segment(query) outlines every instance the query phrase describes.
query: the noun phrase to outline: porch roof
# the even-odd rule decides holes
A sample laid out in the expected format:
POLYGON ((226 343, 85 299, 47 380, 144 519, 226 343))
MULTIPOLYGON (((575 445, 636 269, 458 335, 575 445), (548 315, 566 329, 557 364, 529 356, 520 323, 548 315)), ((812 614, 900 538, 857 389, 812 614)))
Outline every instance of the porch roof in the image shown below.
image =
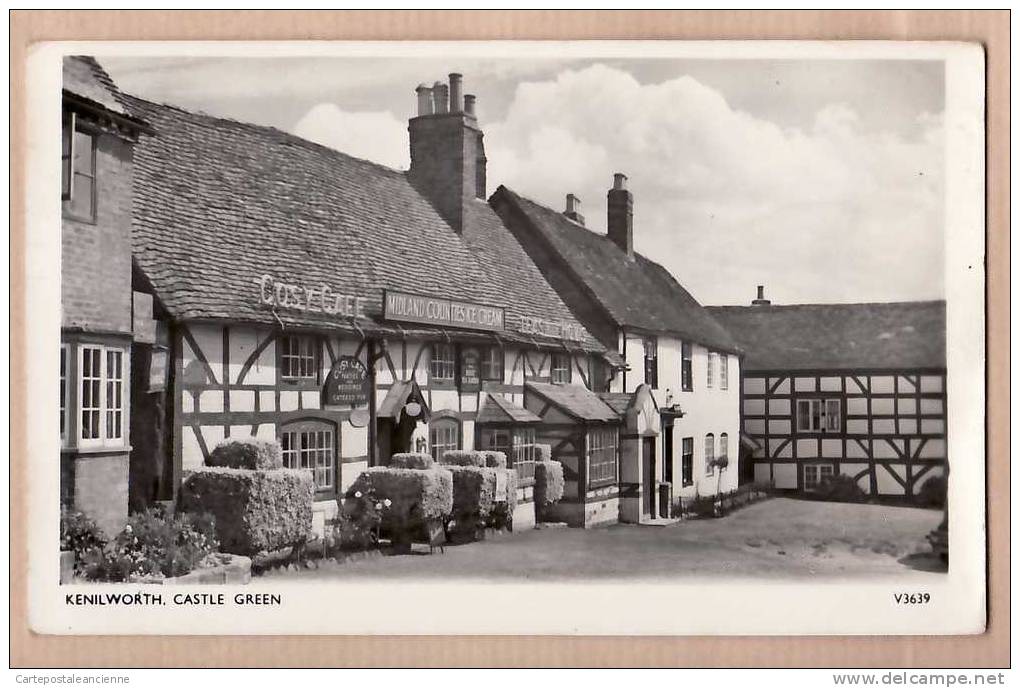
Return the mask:
POLYGON ((514 404, 500 393, 486 392, 484 396, 475 421, 480 424, 491 423, 532 423, 541 422, 540 418, 530 411, 514 404))
POLYGON ((568 415, 582 421, 611 422, 620 422, 620 415, 595 393, 584 387, 577 385, 571 385, 544 383, 528 381, 525 385, 527 391, 533 392, 545 399, 568 415))

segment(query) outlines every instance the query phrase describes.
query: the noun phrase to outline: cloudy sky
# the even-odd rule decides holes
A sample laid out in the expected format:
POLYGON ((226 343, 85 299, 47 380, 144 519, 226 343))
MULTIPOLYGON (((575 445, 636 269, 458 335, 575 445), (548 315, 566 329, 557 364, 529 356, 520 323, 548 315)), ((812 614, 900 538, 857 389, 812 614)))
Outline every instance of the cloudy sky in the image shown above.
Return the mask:
POLYGON ((120 88, 138 96, 220 116, 277 127, 356 156, 401 169, 408 168, 407 119, 413 113, 416 84, 444 80, 451 70, 464 74, 465 92, 477 94, 479 120, 485 133, 490 194, 500 183, 560 211, 568 191, 580 196, 589 228, 605 232, 606 194, 615 171, 627 174, 635 197, 635 248, 668 267, 703 304, 748 303, 757 284, 765 284, 774 303, 878 301, 943 298, 943 130, 944 88, 942 63, 921 61, 616 59, 608 60, 469 59, 281 58, 147 58, 98 56, 120 88))

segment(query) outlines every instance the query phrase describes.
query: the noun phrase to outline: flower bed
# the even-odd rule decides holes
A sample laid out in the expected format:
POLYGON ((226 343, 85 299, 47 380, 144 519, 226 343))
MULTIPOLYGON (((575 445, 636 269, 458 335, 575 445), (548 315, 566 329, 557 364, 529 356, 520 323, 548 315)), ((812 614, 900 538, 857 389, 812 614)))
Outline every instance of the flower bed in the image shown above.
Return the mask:
POLYGON ((706 518, 721 517, 734 510, 755 502, 773 497, 773 488, 771 484, 754 482, 743 485, 732 491, 726 493, 714 495, 696 495, 692 498, 682 498, 674 502, 673 509, 674 516, 685 518, 706 518))

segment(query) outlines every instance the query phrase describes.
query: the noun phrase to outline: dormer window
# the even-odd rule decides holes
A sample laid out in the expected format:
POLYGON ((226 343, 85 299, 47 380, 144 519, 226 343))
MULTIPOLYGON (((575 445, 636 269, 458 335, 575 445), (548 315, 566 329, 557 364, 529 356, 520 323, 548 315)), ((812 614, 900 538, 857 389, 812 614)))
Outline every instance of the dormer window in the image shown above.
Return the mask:
POLYGON ((62 132, 61 173, 63 210, 64 214, 75 219, 91 222, 95 222, 96 198, 96 135, 77 128, 75 116, 72 114, 64 119, 62 132))

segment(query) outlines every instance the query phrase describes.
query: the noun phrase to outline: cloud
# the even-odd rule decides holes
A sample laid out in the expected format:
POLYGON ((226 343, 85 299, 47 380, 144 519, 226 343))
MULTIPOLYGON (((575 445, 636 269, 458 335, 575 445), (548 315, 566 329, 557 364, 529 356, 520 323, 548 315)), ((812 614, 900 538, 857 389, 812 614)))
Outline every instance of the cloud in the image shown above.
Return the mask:
POLYGON ((638 249, 664 264, 705 303, 744 303, 753 296, 754 284, 766 283, 777 300, 788 302, 882 300, 941 297, 943 252, 942 125, 939 115, 919 115, 916 136, 863 130, 859 113, 844 103, 830 103, 818 111, 810 129, 784 128, 731 107, 721 94, 687 76, 653 84, 641 84, 625 71, 595 64, 545 81, 520 83, 503 121, 486 126, 489 178, 559 210, 568 191, 580 195, 589 226, 605 231, 605 196, 614 172, 627 172, 635 199, 635 242, 638 249))
POLYGON ((360 158, 367 159, 393 168, 407 169, 409 165, 409 152, 407 140, 407 124, 399 121, 389 112, 348 112, 331 103, 321 103, 311 108, 295 125, 292 134, 360 158))

